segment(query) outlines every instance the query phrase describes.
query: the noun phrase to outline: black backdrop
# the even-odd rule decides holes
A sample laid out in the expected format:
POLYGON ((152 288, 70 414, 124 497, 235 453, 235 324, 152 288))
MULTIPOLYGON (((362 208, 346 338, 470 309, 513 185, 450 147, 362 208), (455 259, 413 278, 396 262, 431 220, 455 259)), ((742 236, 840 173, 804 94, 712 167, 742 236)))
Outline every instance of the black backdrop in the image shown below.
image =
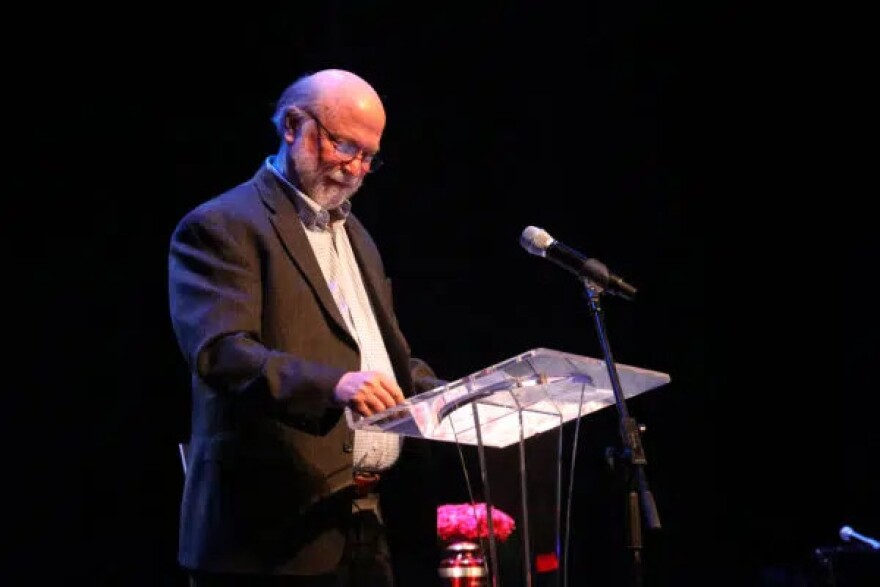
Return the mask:
MULTIPOLYGON (((263 10, 251 5, 217 13, 115 9, 36 15, 23 40, 10 48, 10 124, 25 128, 25 141, 9 146, 22 160, 13 174, 9 235, 26 234, 11 257, 8 288, 24 298, 10 308, 11 337, 37 365, 18 374, 36 408, 25 422, 24 445, 46 448, 23 460, 23 496, 39 498, 37 512, 20 518, 18 544, 39 546, 26 568, 102 585, 179 585, 183 579, 175 565, 177 509, 182 477, 175 444, 187 433, 188 381, 170 331, 166 293, 166 255, 169 233, 184 210, 251 175, 276 145, 269 120, 276 96, 297 74, 326 67, 351 68, 373 83, 384 97, 390 120, 382 147, 389 163, 356 196, 355 211, 374 234, 394 282, 398 315, 416 354, 452 379, 531 348, 545 347, 599 357, 599 348, 579 283, 559 269, 524 252, 516 242, 525 225, 536 225, 605 264, 640 288, 636 301, 603 300, 611 346, 618 362, 668 372, 673 383, 632 400, 630 410, 647 428, 648 474, 665 528, 646 540, 646 585, 757 585, 813 573, 813 548, 838 544, 837 529, 844 523, 875 537, 879 532, 874 369, 877 355, 871 276, 877 261, 868 202, 877 191, 861 139, 871 120, 859 78, 859 57, 867 43, 857 19, 825 14, 806 28, 804 12, 788 14, 788 27, 756 11, 646 2, 583 5, 399 6, 379 2, 263 10)), ((573 520, 572 584, 623 584, 622 500, 601 458, 604 447, 617 442, 615 412, 609 409, 582 421, 573 520)), ((510 453, 492 457, 502 482, 495 498, 514 509, 510 453)), ((539 440, 530 461, 539 472, 553 443, 539 440)), ((449 454, 450 498, 460 496, 456 454, 449 454)))

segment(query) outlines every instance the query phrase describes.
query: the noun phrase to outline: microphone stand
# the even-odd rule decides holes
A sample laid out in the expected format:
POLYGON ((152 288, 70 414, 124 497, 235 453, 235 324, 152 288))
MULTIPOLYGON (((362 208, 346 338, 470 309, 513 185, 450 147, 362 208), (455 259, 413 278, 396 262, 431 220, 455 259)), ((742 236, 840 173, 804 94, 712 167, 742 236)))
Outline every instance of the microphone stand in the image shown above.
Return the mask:
POLYGON ((648 483, 645 471, 646 459, 640 438, 641 426, 629 415, 605 329, 600 297, 604 290, 595 283, 587 279, 583 279, 590 312, 593 318, 612 387, 619 419, 619 431, 623 445, 621 449, 607 448, 606 453, 612 462, 617 461, 623 465, 623 474, 627 488, 626 511, 626 529, 627 547, 632 553, 632 586, 642 587, 643 575, 641 552, 643 548, 641 518, 644 514, 647 525, 652 529, 660 529, 661 525, 655 502, 648 483))

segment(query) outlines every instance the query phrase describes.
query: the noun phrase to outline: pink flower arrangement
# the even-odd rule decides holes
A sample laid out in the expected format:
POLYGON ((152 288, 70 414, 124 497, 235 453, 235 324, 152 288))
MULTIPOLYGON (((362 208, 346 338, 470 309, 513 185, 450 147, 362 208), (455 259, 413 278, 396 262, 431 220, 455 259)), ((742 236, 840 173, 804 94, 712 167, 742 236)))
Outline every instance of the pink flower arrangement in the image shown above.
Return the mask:
MULTIPOLYGON (((467 539, 474 540, 480 537, 488 537, 488 528, 487 509, 485 503, 469 504, 471 503, 442 505, 437 508, 437 534, 440 539, 446 541, 458 539, 467 539)), ((505 541, 515 529, 515 522, 511 516, 493 506, 492 511, 492 521, 496 538, 505 541)))

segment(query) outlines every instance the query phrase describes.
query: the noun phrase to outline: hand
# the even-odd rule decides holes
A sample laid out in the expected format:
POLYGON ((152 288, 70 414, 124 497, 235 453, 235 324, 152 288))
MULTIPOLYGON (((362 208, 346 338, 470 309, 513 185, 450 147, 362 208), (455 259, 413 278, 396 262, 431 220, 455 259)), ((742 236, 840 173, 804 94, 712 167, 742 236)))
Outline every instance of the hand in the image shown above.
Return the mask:
POLYGON ((367 417, 404 402, 404 397, 400 388, 391 378, 378 371, 347 372, 337 384, 334 390, 334 397, 337 402, 350 406, 355 413, 367 417))

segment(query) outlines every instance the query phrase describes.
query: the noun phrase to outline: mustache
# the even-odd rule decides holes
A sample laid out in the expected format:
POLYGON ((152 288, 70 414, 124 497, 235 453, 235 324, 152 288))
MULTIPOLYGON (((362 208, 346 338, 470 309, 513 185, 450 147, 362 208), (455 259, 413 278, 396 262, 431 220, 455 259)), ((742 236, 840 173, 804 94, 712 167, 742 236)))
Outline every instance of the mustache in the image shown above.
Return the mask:
POLYGON ((359 186, 361 182, 360 178, 353 177, 341 170, 335 169, 328 174, 328 177, 334 181, 341 184, 347 188, 355 188, 359 186))

